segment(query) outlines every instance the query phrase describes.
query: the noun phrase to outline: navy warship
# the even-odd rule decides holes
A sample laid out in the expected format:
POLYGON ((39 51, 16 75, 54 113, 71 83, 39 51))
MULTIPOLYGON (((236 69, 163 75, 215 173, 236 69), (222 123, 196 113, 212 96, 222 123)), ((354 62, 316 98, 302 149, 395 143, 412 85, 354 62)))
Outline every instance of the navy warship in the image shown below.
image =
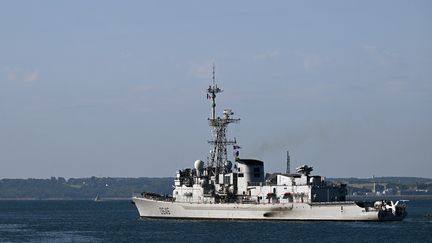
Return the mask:
POLYGON ((150 192, 143 192, 132 197, 132 201, 136 206, 141 217, 150 218, 205 219, 266 220, 334 220, 357 221, 395 221, 404 219, 407 215, 405 202, 401 201, 394 202, 385 200, 369 201, 348 201, 346 184, 327 182, 324 177, 317 175, 312 175, 313 168, 307 165, 299 166, 294 173, 290 173, 290 160, 287 152, 287 170, 283 173, 265 174, 263 160, 240 158, 239 153, 240 148, 235 139, 229 140, 226 135, 228 125, 232 123, 238 123, 241 119, 234 118, 232 110, 228 109, 223 110, 222 116, 216 116, 216 96, 223 91, 216 84, 213 66, 213 73, 212 84, 206 89, 207 97, 211 105, 211 116, 208 120, 212 135, 210 142, 211 150, 206 162, 199 160, 195 160, 193 168, 178 170, 175 175, 172 195, 162 195, 150 192), (227 149, 232 146, 233 151, 232 162, 228 157, 227 149))

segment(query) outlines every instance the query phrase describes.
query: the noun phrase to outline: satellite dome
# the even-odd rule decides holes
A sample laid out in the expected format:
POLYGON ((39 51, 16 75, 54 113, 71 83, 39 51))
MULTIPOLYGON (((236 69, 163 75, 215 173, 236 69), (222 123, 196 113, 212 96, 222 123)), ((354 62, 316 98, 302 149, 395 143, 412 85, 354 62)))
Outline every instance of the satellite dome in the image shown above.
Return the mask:
POLYGON ((204 166, 204 162, 201 160, 197 160, 194 162, 194 166, 197 171, 202 171, 204 166))

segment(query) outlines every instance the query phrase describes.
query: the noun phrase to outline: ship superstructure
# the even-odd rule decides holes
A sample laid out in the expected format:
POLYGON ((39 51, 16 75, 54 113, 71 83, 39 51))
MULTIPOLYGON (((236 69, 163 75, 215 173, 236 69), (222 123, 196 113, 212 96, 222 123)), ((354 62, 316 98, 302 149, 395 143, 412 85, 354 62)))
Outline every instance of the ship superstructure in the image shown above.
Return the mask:
POLYGON ((335 184, 326 181, 324 177, 310 174, 314 169, 306 164, 296 169, 296 173, 290 173, 290 159, 287 151, 287 173, 277 173, 266 176, 264 172, 264 162, 256 159, 250 159, 240 158, 236 139, 231 140, 227 138, 227 126, 232 123, 237 123, 241 120, 233 117, 234 113, 229 109, 223 110, 222 116, 216 116, 216 96, 223 91, 216 85, 213 66, 213 74, 212 83, 206 91, 207 97, 211 104, 211 115, 208 121, 212 135, 210 142, 211 148, 206 164, 203 160, 196 160, 193 168, 187 168, 176 172, 172 196, 164 196, 154 193, 144 192, 132 198, 141 216, 146 217, 210 219, 264 219, 287 220, 402 220, 406 215, 406 207, 403 203, 386 201, 362 202, 346 201, 347 190, 345 184, 335 184), (233 147, 233 161, 229 160, 227 150, 229 145, 233 147))

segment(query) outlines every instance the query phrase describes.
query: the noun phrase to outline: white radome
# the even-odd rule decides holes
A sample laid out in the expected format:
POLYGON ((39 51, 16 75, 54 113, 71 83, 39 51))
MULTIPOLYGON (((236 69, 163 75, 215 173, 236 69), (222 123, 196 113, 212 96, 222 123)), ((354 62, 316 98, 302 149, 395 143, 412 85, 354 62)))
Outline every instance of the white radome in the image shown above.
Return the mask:
POLYGON ((204 162, 201 160, 196 160, 194 163, 194 168, 198 171, 202 171, 204 167, 204 162))

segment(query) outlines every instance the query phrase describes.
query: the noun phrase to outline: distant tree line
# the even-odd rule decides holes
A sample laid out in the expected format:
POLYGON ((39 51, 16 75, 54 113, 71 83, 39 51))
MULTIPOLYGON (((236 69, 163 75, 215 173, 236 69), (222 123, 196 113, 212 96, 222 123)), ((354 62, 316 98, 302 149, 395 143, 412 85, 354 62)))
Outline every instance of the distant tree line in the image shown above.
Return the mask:
POLYGON ((420 195, 432 195, 432 179, 427 178, 409 177, 376 177, 372 178, 337 178, 329 179, 334 182, 343 183, 348 185, 348 190, 349 194, 364 195, 370 193, 386 194, 391 195, 399 194, 420 195))
POLYGON ((55 198, 68 199, 94 199, 98 194, 101 199, 106 198, 129 198, 135 193, 140 193, 144 191, 150 192, 154 192, 162 194, 171 194, 172 190, 173 178, 116 178, 106 177, 100 178, 96 177, 86 178, 71 178, 67 180, 62 177, 52 177, 49 179, 0 179, 0 199, 51 199, 55 198))
POLYGON ((411 177, 374 177, 372 178, 330 178, 330 180, 335 181, 340 181, 348 184, 365 183, 370 183, 374 182, 379 183, 389 183, 403 185, 407 185, 426 184, 430 184, 432 183, 432 179, 431 178, 411 177))

